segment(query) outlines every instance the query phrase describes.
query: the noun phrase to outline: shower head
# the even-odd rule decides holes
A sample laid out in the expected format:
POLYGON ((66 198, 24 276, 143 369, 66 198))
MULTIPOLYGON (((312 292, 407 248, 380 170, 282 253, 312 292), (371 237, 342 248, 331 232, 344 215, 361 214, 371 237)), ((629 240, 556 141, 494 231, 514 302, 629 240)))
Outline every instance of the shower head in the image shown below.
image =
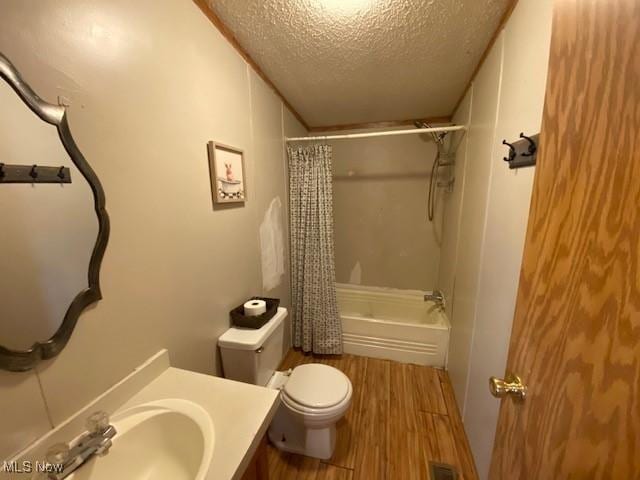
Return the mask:
MULTIPOLYGON (((441 146, 444 144, 444 139, 446 136, 448 132, 440 132, 439 134, 437 133, 431 133, 432 137, 436 143, 437 144, 441 146)), ((423 121, 419 120, 415 120, 413 123, 416 128, 420 129, 427 128, 431 128, 431 125, 423 121)))

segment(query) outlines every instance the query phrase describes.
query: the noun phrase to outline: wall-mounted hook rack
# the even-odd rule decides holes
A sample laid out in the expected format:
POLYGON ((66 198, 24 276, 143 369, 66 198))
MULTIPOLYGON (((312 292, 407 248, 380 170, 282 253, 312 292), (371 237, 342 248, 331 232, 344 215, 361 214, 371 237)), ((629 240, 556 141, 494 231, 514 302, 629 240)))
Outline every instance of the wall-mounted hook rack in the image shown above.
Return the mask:
POLYGON ((12 165, 0 163, 0 184, 9 183, 36 183, 40 184, 67 183, 72 183, 70 169, 62 166, 58 167, 54 167, 35 165, 12 165))
POLYGON ((529 166, 534 166, 536 163, 537 152, 538 148, 539 134, 528 136, 524 135, 524 133, 520 133, 518 140, 512 143, 503 140, 502 144, 509 146, 509 156, 503 159, 508 162, 510 170, 529 166))

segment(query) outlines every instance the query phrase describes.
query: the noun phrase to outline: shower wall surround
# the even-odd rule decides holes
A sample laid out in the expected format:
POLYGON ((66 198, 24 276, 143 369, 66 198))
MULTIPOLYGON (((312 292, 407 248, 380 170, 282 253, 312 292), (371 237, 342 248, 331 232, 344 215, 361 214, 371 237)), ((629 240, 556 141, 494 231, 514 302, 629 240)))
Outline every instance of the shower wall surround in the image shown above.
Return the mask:
MULTIPOLYGON (((429 134, 380 137, 332 141, 334 180, 334 220, 337 282, 370 286, 430 290, 436 287, 440 257, 441 225, 441 207, 433 223, 427 221, 427 198, 431 167, 436 151, 435 145, 429 134)), ((438 188, 440 197, 442 201, 442 190, 438 188)))
POLYGON ((104 300, 81 316, 70 343, 58 357, 25 374, 0 372, 0 460, 8 457, 63 420, 160 349, 169 348, 174 366, 211 374, 219 372, 215 341, 228 326, 228 310, 256 292, 281 298, 285 307, 290 302, 288 273, 274 290, 262 291, 258 228, 272 199, 279 196, 286 209, 286 178, 283 136, 306 136, 306 131, 192 2, 177 0, 159 2, 119 0, 5 0, 0 17, 0 50, 13 62, 41 96, 55 103, 59 95, 70 103, 69 120, 78 144, 104 184, 112 229, 101 276, 104 300), (244 149, 251 196, 244 207, 212 211, 206 144, 215 139, 244 149))

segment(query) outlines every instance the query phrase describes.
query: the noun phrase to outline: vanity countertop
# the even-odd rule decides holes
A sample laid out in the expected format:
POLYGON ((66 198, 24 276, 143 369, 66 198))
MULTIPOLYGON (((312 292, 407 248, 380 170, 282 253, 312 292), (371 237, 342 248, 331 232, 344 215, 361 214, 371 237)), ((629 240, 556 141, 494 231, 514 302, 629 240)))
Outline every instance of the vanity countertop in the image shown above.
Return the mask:
POLYGON ((198 404, 210 414, 215 428, 215 444, 210 468, 206 478, 219 480, 240 478, 254 454, 274 415, 279 403, 279 391, 170 367, 125 403, 120 410, 148 402, 171 398, 183 398, 198 404))
MULTIPOLYGON (((164 350, 152 357, 126 377, 10 460, 19 466, 26 462, 32 464, 44 461, 48 448, 59 442, 68 443, 86 431, 85 420, 95 411, 105 411, 113 418, 139 407, 164 401, 169 403, 174 399, 185 400, 199 407, 209 416, 213 425, 213 450, 207 473, 202 478, 209 480, 236 480, 241 478, 252 459, 279 406, 279 391, 176 368, 170 366, 168 353, 164 350)), ((0 480, 11 480, 42 479, 42 475, 29 476, 22 473, 10 473, 0 467, 0 480)), ((90 468, 84 470, 80 477, 89 479, 93 476, 90 468)), ((118 448, 117 433, 113 446, 107 458, 118 448)), ((90 461, 100 462, 101 458, 94 458, 90 461)), ((83 466, 77 472, 82 472, 83 466)))

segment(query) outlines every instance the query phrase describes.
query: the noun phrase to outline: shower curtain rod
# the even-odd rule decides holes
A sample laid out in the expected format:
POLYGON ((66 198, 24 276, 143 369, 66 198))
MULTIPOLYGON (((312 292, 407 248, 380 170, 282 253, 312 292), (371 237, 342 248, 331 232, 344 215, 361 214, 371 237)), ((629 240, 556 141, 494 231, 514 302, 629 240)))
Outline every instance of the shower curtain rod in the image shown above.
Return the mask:
POLYGON ((426 128, 417 128, 406 130, 393 130, 374 132, 347 134, 322 136, 300 137, 290 137, 286 138, 286 142, 301 141, 307 141, 328 140, 343 139, 360 138, 384 136, 400 135, 439 132, 448 132, 464 130, 468 128, 463 125, 452 125, 454 126, 449 126, 426 128))

